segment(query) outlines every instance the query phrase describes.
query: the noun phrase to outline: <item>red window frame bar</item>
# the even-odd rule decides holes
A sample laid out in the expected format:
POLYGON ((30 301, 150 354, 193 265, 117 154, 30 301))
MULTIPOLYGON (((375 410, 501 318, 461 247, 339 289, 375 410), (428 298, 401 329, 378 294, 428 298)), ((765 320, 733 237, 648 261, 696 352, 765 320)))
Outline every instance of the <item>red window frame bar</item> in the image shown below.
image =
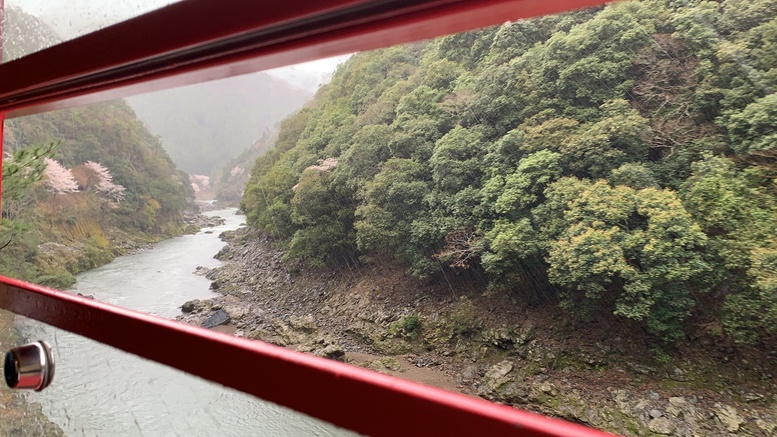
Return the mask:
MULTIPOLYGON (((423 0, 419 1, 289 0, 282 2, 187 0, 0 65, 0 119, 30 114, 313 60, 325 57, 389 46, 535 16, 601 4, 606 0, 423 0)), ((603 436, 607 433, 384 375, 345 364, 180 323, 0 276, 0 308, 25 316, 301 412, 360 433, 379 436, 404 434, 439 435, 603 436), (297 383, 322 396, 301 396, 287 387, 297 383)), ((0 122, 0 144, 4 130, 0 122)))

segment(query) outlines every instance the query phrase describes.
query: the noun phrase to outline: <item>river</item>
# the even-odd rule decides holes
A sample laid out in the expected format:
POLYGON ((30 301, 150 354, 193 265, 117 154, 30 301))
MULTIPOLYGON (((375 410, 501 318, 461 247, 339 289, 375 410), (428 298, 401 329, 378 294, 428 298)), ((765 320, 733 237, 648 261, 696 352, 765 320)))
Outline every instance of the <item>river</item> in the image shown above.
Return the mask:
MULTIPOLYGON (((55 379, 50 387, 39 393, 30 393, 28 400, 41 404, 45 415, 60 426, 68 436, 330 436, 354 435, 332 425, 164 366, 52 327, 31 321, 24 321, 21 329, 29 340, 46 340, 52 345, 57 365, 55 379)), ((110 264, 78 275, 76 284, 71 291, 93 296, 98 300, 165 317, 172 318, 181 313, 179 307, 188 300, 215 296, 209 289, 210 281, 193 273, 197 266, 216 267, 221 263, 212 257, 225 244, 217 238, 221 231, 238 228, 244 217, 235 215, 235 210, 224 210, 207 213, 226 218, 226 224, 212 229, 212 233, 182 236, 161 242, 151 249, 138 254, 120 257, 110 264)), ((316 396, 293 384, 288 389, 299 391, 301 396, 316 396)))

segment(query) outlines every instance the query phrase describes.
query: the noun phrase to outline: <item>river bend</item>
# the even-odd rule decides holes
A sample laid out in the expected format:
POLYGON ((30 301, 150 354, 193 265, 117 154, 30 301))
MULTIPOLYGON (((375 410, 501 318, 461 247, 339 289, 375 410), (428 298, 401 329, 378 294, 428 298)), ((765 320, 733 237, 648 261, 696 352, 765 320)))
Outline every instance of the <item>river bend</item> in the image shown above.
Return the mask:
MULTIPOLYGON (((161 365, 37 322, 26 320, 21 323, 23 335, 31 340, 46 340, 52 345, 57 363, 55 379, 50 387, 42 392, 29 394, 29 400, 40 403, 46 416, 61 427, 68 436, 337 436, 352 434, 329 424, 161 365)), ((98 300, 173 319, 180 312, 179 307, 188 300, 215 296, 209 289, 210 281, 193 273, 197 266, 216 267, 221 263, 212 258, 225 244, 217 238, 221 231, 238 228, 244 217, 236 215, 233 209, 208 213, 226 218, 226 224, 196 234, 178 237, 159 243, 153 248, 138 254, 120 257, 110 264, 78 275, 76 284, 71 291, 93 296, 98 300)), ((291 385, 288 390, 298 390, 301 396, 316 396, 305 392, 305 387, 291 385)))

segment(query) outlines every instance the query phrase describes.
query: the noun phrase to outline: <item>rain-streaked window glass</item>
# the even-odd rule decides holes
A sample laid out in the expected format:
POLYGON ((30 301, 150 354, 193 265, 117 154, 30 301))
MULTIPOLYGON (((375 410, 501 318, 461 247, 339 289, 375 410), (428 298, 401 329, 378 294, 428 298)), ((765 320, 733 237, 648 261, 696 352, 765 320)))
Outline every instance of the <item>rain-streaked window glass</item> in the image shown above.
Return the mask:
MULTIPOLYGON (((4 136, 3 207, 0 258, 0 274, 56 288, 123 307, 171 319, 184 318, 186 322, 235 335, 257 338, 263 306, 247 300, 210 301, 221 296, 214 275, 224 262, 213 257, 226 245, 222 233, 243 228, 247 217, 236 210, 254 158, 270 147, 278 122, 304 105, 344 58, 321 61, 145 95, 6 120, 4 136)), ((0 415, 0 434, 89 436, 160 435, 354 435, 323 422, 107 347, 85 338, 3 312, 6 336, 0 338, 4 351, 27 342, 41 339, 50 343, 58 366, 53 384, 38 394, 6 391, 8 414, 0 415)))
POLYGON ((115 349, 96 342, 5 311, 0 311, 0 341, 5 350, 42 339, 51 346, 56 366, 54 379, 49 387, 39 392, 12 391, 4 386, 0 390, 3 413, 0 417, 0 434, 10 436, 206 436, 219 435, 242 436, 351 436, 355 434, 296 412, 115 349))
POLYGON ((4 0, 5 6, 3 16, 3 61, 8 61, 22 57, 62 42, 67 41, 174 3, 181 0, 135 0, 125 1, 83 0, 57 1, 51 0, 4 0))
POLYGON ((622 435, 773 435, 777 427, 774 379, 777 374, 777 104, 777 1, 650 1, 626 2, 501 25, 327 61, 6 121, 3 208, 0 272, 121 305, 585 424, 622 435))

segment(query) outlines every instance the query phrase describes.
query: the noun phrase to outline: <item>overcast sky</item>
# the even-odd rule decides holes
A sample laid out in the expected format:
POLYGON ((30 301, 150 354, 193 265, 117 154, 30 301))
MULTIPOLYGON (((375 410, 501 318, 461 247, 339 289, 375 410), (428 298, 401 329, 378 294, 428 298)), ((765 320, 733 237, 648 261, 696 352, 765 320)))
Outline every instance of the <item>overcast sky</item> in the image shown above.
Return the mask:
MULTIPOLYGON (((341 56, 312 61, 291 66, 293 69, 320 74, 330 73, 334 71, 338 65, 348 59, 349 55, 341 56)), ((268 73, 272 73, 277 70, 282 70, 291 67, 283 67, 277 69, 267 70, 268 73)))

